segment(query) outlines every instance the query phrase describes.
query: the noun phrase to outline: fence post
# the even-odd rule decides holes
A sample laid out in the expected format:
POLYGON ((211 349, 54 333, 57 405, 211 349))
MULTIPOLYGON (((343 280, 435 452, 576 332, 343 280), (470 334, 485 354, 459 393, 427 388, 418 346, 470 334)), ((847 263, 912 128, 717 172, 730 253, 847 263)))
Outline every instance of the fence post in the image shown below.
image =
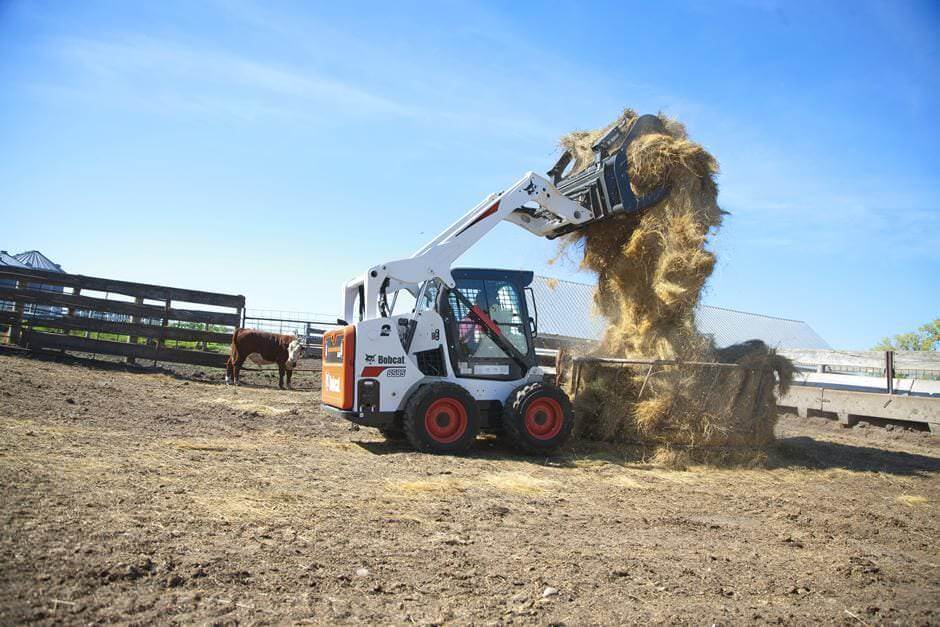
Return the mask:
MULTIPOLYGON (((139 340, 139 336, 129 336, 128 343, 133 344, 137 344, 139 340)), ((141 319, 139 315, 131 315, 131 323, 139 323, 141 319)), ((143 305, 144 298, 140 296, 137 296, 134 301, 136 305, 143 305)), ((126 363, 131 364, 135 364, 136 360, 134 356, 128 356, 126 359, 126 363)))
MULTIPOLYGON (((74 317, 76 313, 76 310, 74 306, 70 306, 67 310, 67 315, 70 317, 74 317)), ((77 297, 81 295, 81 288, 76 287, 71 289, 73 289, 72 295, 77 297)))
POLYGON ((167 298, 165 301, 165 308, 164 315, 162 319, 161 330, 160 334, 155 346, 154 355, 154 366, 156 366, 165 338, 166 330, 168 326, 171 304, 171 299, 167 298))
MULTIPOLYGON (((76 316, 77 311, 75 307, 69 307, 67 312, 69 317, 71 318, 76 316)), ((73 296, 80 296, 82 291, 82 287, 73 287, 73 296)), ((85 339, 90 338, 90 332, 86 330, 82 334, 85 339)), ((93 317, 93 312, 87 312, 89 317, 93 317)))
MULTIPOLYGON (((14 313, 16 314, 16 318, 10 328, 9 335, 9 342, 12 344, 16 344, 19 342, 21 335, 24 310, 24 304, 20 301, 14 301, 14 313)), ((19 290, 24 288, 22 281, 16 281, 15 285, 15 289, 19 290)))
POLYGON ((886 389, 888 394, 894 394, 894 380, 895 376, 894 357, 894 350, 887 350, 885 353, 885 365, 886 389))

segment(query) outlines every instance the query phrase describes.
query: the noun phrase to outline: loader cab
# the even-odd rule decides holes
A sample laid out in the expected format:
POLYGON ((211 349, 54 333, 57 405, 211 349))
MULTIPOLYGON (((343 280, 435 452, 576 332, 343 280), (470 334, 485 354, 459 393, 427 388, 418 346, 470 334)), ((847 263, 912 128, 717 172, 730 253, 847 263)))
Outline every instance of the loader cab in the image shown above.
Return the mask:
POLYGON ((453 371, 458 378, 502 380, 518 380, 526 376, 526 369, 496 344, 469 315, 468 303, 483 310, 499 328, 500 334, 534 365, 535 363, 534 335, 535 326, 527 308, 526 289, 534 279, 531 271, 462 268, 451 270, 456 286, 452 289, 436 287, 429 290, 419 307, 434 308, 441 316, 444 322, 447 350, 453 371), (452 292, 460 291, 462 299, 452 292))

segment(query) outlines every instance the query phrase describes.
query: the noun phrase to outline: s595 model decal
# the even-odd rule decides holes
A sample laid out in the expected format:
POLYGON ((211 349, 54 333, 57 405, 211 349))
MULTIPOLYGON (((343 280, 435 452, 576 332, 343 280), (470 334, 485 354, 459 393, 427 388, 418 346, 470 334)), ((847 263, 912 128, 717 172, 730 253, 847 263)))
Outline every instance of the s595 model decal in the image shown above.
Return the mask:
POLYGON ((360 377, 379 377, 383 372, 387 372, 387 377, 402 377, 406 376, 406 368, 400 368, 385 366, 365 366, 361 372, 360 377))

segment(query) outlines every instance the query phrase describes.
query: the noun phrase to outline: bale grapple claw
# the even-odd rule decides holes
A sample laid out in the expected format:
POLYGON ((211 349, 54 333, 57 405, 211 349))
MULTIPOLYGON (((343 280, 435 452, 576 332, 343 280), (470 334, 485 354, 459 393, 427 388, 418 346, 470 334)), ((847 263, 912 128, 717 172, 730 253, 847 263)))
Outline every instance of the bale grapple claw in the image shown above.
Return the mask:
POLYGON ((581 171, 563 177, 563 173, 573 159, 571 152, 566 150, 548 174, 559 191, 572 200, 579 203, 592 212, 593 219, 577 224, 565 224, 547 236, 551 239, 576 231, 621 213, 640 215, 642 211, 663 199, 670 192, 665 186, 639 196, 634 193, 629 175, 628 148, 635 139, 648 134, 666 134, 666 130, 661 120, 656 116, 647 114, 636 118, 625 132, 619 125, 615 125, 593 144, 594 163, 581 171))

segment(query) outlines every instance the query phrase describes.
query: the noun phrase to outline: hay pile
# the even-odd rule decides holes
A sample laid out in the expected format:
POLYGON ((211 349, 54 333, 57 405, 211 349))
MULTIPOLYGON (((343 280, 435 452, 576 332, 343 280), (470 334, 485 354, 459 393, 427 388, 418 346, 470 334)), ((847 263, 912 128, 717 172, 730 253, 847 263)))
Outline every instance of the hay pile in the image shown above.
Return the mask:
MULTIPOLYGON (((707 248, 708 236, 721 225, 723 214, 717 203, 717 161, 699 145, 689 140, 684 125, 660 115, 667 133, 645 134, 628 146, 631 182, 638 196, 666 185, 670 193, 661 201, 645 211, 640 218, 622 214, 570 235, 566 244, 583 246, 583 267, 597 273, 596 308, 609 321, 598 354, 626 358, 736 363, 742 368, 721 368, 688 365, 629 368, 583 366, 580 390, 575 399, 580 434, 585 438, 655 445, 659 460, 679 465, 691 460, 712 461, 761 457, 763 448, 772 442, 776 415, 774 392, 776 372, 784 391, 792 379, 792 365, 759 341, 752 341, 720 351, 696 330, 694 312, 717 258, 707 248)), ((573 157, 572 173, 593 163, 592 143, 611 127, 595 131, 570 133, 560 140, 573 157)), ((638 116, 629 108, 614 122, 626 131, 638 116)))

